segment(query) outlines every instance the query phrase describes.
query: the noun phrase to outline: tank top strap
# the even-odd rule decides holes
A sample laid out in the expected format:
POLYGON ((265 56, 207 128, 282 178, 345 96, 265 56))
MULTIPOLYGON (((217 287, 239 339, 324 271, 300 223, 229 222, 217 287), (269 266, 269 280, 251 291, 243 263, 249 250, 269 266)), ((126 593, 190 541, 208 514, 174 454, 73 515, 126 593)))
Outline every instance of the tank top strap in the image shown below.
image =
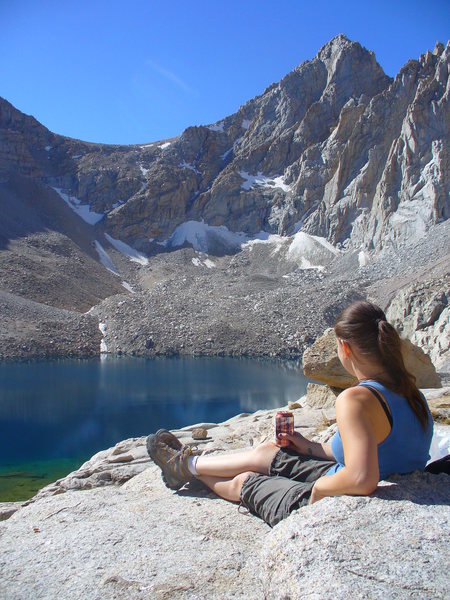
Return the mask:
POLYGON ((373 386, 362 381, 359 385, 371 391, 375 397, 376 397, 385 413, 392 429, 393 423, 393 418, 392 413, 388 404, 386 400, 380 392, 373 386))

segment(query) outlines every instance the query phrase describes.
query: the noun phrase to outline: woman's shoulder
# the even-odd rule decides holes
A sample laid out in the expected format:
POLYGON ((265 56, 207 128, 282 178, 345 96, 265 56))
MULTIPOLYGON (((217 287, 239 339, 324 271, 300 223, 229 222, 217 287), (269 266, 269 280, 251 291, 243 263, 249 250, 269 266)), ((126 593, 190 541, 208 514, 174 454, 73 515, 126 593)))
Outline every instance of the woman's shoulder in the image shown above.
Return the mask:
POLYGON ((336 400, 336 408, 337 410, 346 408, 356 410, 367 405, 367 401, 371 401, 373 394, 364 386, 357 385, 344 390, 339 394, 336 400))
POLYGON ((337 400, 345 401, 348 400, 352 401, 353 400, 357 400, 361 398, 367 397, 370 392, 367 388, 367 386, 363 386, 359 384, 354 386, 347 388, 338 395, 337 400))

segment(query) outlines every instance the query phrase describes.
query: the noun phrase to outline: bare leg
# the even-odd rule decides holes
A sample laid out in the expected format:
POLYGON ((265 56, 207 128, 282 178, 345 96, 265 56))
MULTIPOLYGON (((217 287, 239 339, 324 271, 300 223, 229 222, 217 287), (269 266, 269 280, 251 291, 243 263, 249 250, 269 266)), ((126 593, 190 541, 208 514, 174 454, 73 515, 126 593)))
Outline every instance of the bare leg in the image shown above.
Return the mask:
POLYGON ((274 442, 265 442, 253 449, 224 455, 210 456, 201 456, 197 458, 196 468, 199 478, 210 487, 208 483, 202 479, 203 476, 211 476, 215 478, 224 478, 229 479, 245 472, 255 472, 264 474, 268 474, 270 466, 274 457, 280 449, 274 442))
POLYGON ((251 472, 243 472, 232 478, 208 476, 202 476, 196 477, 200 480, 216 494, 226 500, 233 502, 239 502, 242 486, 247 477, 253 473, 251 472))

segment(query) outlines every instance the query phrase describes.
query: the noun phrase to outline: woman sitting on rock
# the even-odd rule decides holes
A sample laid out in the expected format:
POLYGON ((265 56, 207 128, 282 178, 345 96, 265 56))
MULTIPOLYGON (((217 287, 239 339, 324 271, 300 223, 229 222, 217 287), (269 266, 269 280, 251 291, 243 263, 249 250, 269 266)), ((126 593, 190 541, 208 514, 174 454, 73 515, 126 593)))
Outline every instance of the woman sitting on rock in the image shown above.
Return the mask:
POLYGON ((359 380, 358 385, 344 390, 336 399, 337 432, 329 444, 310 441, 297 431, 293 435, 281 434, 276 442, 265 442, 253 449, 224 455, 195 456, 189 446, 183 446, 175 436, 166 430, 161 430, 147 438, 147 448, 151 457, 160 468, 166 485, 172 489, 178 489, 195 477, 224 499, 241 504, 273 526, 301 506, 314 503, 327 496, 354 495, 369 495, 375 490, 379 481, 395 473, 406 474, 418 469, 423 470, 428 460, 433 428, 432 420, 426 401, 414 383, 415 379, 405 368, 400 348, 401 342, 396 330, 387 322, 384 312, 378 307, 367 302, 356 302, 342 312, 335 323, 338 356, 345 369, 359 380), (289 446, 281 448, 279 444, 281 438, 289 440, 289 446))

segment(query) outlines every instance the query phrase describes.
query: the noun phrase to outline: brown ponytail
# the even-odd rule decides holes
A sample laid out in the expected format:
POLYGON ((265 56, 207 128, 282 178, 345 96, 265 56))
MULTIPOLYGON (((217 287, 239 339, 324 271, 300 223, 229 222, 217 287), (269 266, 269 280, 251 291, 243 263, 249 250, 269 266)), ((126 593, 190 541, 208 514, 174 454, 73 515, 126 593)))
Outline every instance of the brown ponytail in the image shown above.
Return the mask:
POLYGON ((379 381, 397 393, 405 397, 419 420, 423 428, 427 426, 429 418, 426 403, 416 385, 414 375, 408 372, 404 364, 401 348, 401 340, 395 328, 387 321, 384 313, 381 308, 368 302, 359 301, 350 305, 338 316, 334 328, 337 337, 353 343, 364 356, 371 357, 383 366, 389 377, 389 381, 379 381))

